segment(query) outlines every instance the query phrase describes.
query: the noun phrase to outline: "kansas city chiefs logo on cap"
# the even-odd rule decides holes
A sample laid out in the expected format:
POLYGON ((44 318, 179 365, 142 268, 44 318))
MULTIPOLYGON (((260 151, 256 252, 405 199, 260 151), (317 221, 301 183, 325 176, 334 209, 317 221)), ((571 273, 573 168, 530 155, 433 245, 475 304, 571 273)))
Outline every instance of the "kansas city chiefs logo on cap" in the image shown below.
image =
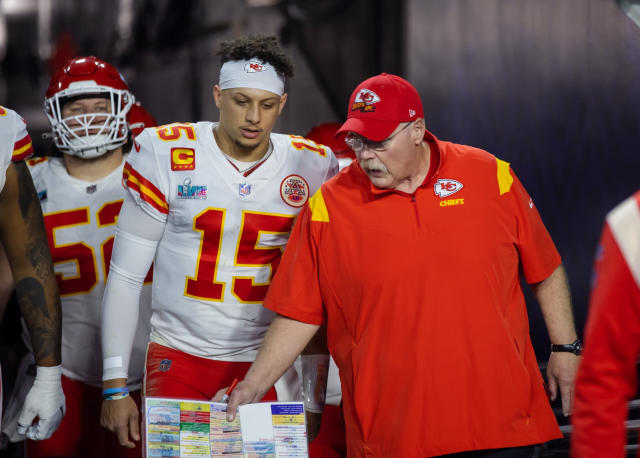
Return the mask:
POLYGON ((371 112, 375 111, 375 104, 381 101, 380 97, 374 92, 368 89, 362 88, 357 94, 355 98, 351 109, 354 111, 359 110, 363 112, 371 112))
POLYGON ((261 64, 260 62, 254 61, 249 61, 244 67, 245 72, 250 73, 252 73, 266 71, 266 69, 265 65, 261 64))

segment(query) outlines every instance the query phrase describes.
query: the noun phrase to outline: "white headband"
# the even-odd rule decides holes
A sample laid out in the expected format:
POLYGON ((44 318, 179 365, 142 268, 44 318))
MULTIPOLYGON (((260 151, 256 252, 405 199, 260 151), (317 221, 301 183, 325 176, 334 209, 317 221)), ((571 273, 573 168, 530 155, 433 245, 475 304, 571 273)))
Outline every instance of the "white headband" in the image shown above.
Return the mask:
POLYGON ((219 85, 222 90, 240 87, 262 89, 274 93, 280 96, 284 93, 284 77, 280 76, 272 65, 267 63, 262 63, 258 58, 253 58, 249 60, 228 61, 223 64, 220 71, 219 85))

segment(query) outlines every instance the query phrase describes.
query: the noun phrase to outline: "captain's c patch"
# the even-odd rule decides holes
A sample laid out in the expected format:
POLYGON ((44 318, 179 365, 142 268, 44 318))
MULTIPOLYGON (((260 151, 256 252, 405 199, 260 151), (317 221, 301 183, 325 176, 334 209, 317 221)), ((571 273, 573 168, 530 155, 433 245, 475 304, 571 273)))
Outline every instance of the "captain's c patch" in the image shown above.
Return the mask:
POLYGON ((195 150, 190 148, 171 148, 171 170, 174 171, 195 170, 195 150))

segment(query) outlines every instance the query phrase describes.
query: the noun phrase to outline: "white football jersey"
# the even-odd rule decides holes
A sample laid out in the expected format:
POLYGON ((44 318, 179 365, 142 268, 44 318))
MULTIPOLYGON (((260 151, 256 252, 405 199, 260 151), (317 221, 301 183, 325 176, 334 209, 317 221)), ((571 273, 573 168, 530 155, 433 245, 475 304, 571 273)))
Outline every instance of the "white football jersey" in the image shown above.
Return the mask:
MULTIPOLYGON (((68 174, 62 158, 35 158, 27 161, 40 199, 62 304, 62 371, 65 376, 98 387, 102 387, 101 306, 111 255, 117 219, 125 193, 121 180, 125 161, 107 176, 95 182, 88 182, 74 178, 68 174)), ((138 389, 141 383, 149 331, 151 288, 149 284, 143 288, 140 306, 140 316, 132 353, 128 380, 130 389, 138 389)))
POLYGON ((26 128, 26 124, 20 115, 10 109, 0 106, 0 193, 6 181, 6 171, 11 162, 22 160, 33 154, 32 142, 26 128))
POLYGON ((151 216, 167 224, 158 246, 155 259, 152 306, 151 339, 157 343, 197 356, 226 361, 252 361, 274 314, 261 306, 266 292, 286 244, 295 218, 308 199, 324 182, 338 172, 338 163, 331 150, 301 137, 271 133, 271 153, 249 173, 240 173, 219 148, 212 133, 217 123, 200 122, 174 124, 146 129, 137 138, 124 170, 127 188, 138 204, 151 216))

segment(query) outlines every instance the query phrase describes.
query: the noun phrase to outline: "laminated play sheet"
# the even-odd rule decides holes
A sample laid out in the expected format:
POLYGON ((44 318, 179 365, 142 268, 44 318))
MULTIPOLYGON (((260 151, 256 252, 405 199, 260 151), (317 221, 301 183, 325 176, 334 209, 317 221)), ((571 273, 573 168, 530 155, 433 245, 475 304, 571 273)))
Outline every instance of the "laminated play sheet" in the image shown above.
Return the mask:
POLYGON ((239 407, 238 414, 233 422, 226 421, 226 404, 203 401, 148 397, 145 400, 145 416, 144 420, 146 453, 146 457, 162 457, 189 458, 194 457, 259 458, 308 457, 307 438, 303 402, 267 402, 244 405, 239 407))

